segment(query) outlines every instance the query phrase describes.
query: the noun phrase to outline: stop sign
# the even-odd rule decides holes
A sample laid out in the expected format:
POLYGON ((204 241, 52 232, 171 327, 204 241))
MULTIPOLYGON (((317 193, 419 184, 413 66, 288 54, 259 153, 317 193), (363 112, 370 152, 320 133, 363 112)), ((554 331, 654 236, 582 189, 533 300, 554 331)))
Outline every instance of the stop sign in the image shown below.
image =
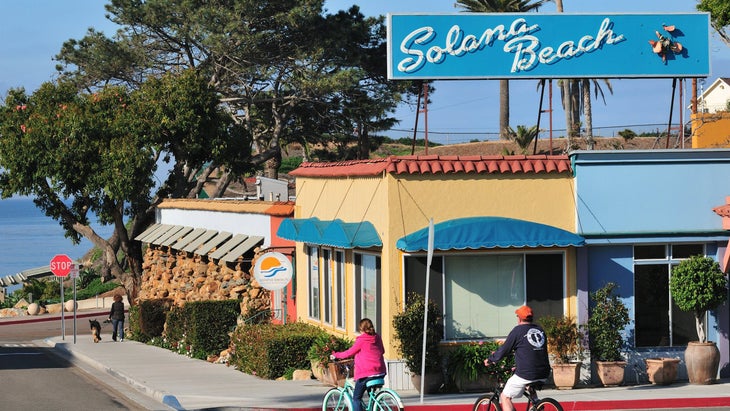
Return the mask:
POLYGON ((56 276, 60 277, 64 277, 68 276, 72 268, 73 264, 72 259, 68 256, 64 254, 60 254, 53 257, 50 262, 50 269, 52 273, 56 276))

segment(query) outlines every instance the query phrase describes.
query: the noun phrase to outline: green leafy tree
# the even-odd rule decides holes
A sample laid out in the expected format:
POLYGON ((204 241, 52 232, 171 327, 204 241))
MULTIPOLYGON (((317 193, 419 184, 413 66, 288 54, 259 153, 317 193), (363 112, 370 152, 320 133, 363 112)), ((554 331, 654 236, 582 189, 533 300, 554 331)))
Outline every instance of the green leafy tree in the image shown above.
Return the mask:
MULTIPOLYGON (((365 18, 356 6, 333 14, 323 14, 323 0, 253 0, 194 2, 181 2, 173 0, 112 0, 107 8, 110 18, 122 27, 111 39, 91 29, 83 39, 67 41, 57 57, 62 75, 72 78, 81 86, 93 87, 109 83, 122 83, 136 88, 148 77, 192 67, 204 74, 218 92, 232 115, 251 139, 256 155, 244 157, 239 161, 250 163, 249 169, 263 167, 265 175, 275 178, 281 162, 282 146, 292 142, 316 141, 336 130, 322 130, 331 112, 336 111, 366 131, 372 129, 362 118, 376 125, 386 119, 385 113, 399 101, 399 86, 374 77, 363 61, 385 60, 383 18, 365 18), (341 95, 369 89, 367 103, 358 109, 359 118, 332 107, 342 100, 341 95), (368 87, 372 83, 387 87, 368 87)), ((197 176, 203 182, 215 169, 223 180, 237 178, 234 171, 212 164, 197 176)), ((212 198, 221 193, 209 193, 212 198)))
POLYGON ((147 82, 138 90, 132 92, 121 86, 107 86, 94 93, 80 93, 72 82, 45 83, 30 96, 22 89, 11 90, 0 110, 0 195, 4 199, 14 195, 32 196, 34 204, 64 227, 66 236, 76 243, 84 236, 103 252, 104 269, 101 274, 104 279, 117 278, 125 285, 130 301, 134 301, 141 277, 142 245, 133 239, 146 228, 153 218, 155 204, 170 193, 186 192, 193 183, 183 170, 197 166, 220 152, 226 152, 226 138, 220 136, 231 132, 230 117, 219 110, 217 93, 192 71, 179 76, 169 76, 147 82), (169 177, 156 193, 154 175, 159 159, 175 162, 169 177), (105 239, 99 236, 91 226, 90 217, 93 213, 102 225, 114 225, 112 238, 105 239))
MULTIPOLYGON (((454 6, 468 12, 477 13, 510 13, 536 11, 545 3, 550 0, 457 0, 454 6)), ((500 137, 504 139, 508 139, 509 115, 509 80, 503 78, 500 82, 500 89, 499 93, 500 103, 500 137)))
POLYGON ((589 345, 592 358, 597 361, 622 361, 621 351, 624 342, 623 333, 624 328, 630 323, 630 319, 627 308, 618 295, 613 292, 617 286, 615 283, 609 282, 589 296, 594 303, 587 324, 589 335, 589 345))
POLYGON ((670 290, 673 301, 681 310, 694 313, 696 322, 696 329, 700 342, 706 342, 706 335, 704 324, 706 312, 715 308, 727 300, 728 296, 727 285, 727 280, 716 261, 709 257, 697 255, 682 261, 672 269, 672 274, 670 278, 670 290))
POLYGON ((697 6, 697 10, 707 12, 709 12, 711 16, 711 25, 717 32, 721 39, 726 45, 730 46, 730 35, 727 30, 727 28, 730 24, 730 3, 726 0, 700 0, 697 6))

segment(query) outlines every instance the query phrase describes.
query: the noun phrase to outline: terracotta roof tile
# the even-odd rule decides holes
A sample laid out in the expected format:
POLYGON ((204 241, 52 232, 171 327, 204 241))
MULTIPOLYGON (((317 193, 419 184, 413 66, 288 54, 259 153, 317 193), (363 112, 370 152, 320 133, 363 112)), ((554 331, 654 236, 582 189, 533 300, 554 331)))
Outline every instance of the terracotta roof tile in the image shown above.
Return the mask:
POLYGON ((375 176, 384 172, 398 174, 437 174, 460 173, 563 173, 572 171, 569 158, 565 155, 536 155, 526 156, 522 155, 508 156, 446 156, 431 155, 427 156, 403 156, 364 160, 357 160, 337 162, 316 162, 304 163, 290 174, 294 176, 309 177, 375 176))

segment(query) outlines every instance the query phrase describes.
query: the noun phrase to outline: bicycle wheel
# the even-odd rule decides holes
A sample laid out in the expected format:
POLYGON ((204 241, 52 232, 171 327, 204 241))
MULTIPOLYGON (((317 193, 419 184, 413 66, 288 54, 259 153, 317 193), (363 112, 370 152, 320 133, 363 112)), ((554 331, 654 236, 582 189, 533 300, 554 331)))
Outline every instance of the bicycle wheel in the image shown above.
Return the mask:
POLYGON ((404 407, 400 398, 396 393, 390 390, 386 389, 380 391, 375 398, 375 408, 371 407, 371 410, 376 411, 402 411, 404 407))
POLYGON ((335 388, 331 388, 325 395, 323 399, 322 411, 340 411, 351 410, 352 406, 350 397, 344 393, 341 389, 335 388))
POLYGON ((501 408, 498 402, 498 398, 491 394, 487 394, 489 395, 484 395, 478 398, 475 402, 473 407, 473 411, 501 411, 501 408))
POLYGON ((537 411, 563 411, 562 407, 557 400, 550 398, 541 398, 537 403, 534 408, 537 411))

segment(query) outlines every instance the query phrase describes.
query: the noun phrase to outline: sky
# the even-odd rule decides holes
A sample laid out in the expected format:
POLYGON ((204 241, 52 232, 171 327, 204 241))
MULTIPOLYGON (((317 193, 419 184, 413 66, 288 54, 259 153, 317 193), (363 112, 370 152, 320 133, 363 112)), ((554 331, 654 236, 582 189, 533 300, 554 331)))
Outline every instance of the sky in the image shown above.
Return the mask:
MULTIPOLYGON (((90 26, 111 36, 117 27, 105 18, 104 0, 30 0, 13 2, 0 0, 0 97, 4 98, 9 88, 23 87, 29 92, 35 91, 43 82, 55 79, 54 58, 65 40, 82 38, 90 26)), ((451 80, 434 82, 435 93, 431 94, 428 109, 429 140, 444 143, 456 143, 495 137, 499 128, 498 80, 451 80)), ((611 79, 612 95, 604 85, 606 104, 600 99, 593 102, 594 135, 611 136, 626 128, 641 131, 666 130, 671 108, 672 79, 611 79)), ((696 12, 696 0, 613 0, 564 0, 564 12, 569 13, 631 13, 638 12, 657 13, 696 12)), ((359 0, 360 10, 367 16, 395 13, 456 13, 455 0, 359 0)), ((516 80, 510 82, 510 110, 512 127, 536 125, 539 111, 537 80, 516 80)), ((699 83, 700 91, 719 77, 730 77, 730 47, 723 44, 713 31, 711 41, 711 76, 699 83)), ((401 122, 388 134, 392 137, 411 137, 417 113, 414 107, 402 106, 394 114, 401 122)), ((552 127, 556 136, 562 135, 565 123, 558 90, 554 86, 552 104, 552 127)), ((684 104, 679 103, 679 91, 675 96, 675 109, 672 115, 675 125, 680 118, 679 107, 689 105, 690 84, 687 80, 684 93, 684 104)), ((352 0, 325 0, 325 8, 331 13, 358 3, 352 0)), ((541 137, 549 134, 550 115, 545 112, 540 119, 541 137)), ((554 3, 549 3, 539 10, 545 13, 556 12, 554 3)), ((419 137, 423 137, 424 120, 422 114, 418 124, 419 137)), ((543 110, 549 109, 550 100, 546 91, 543 110)), ((686 122, 690 116, 685 109, 681 116, 686 122)))

